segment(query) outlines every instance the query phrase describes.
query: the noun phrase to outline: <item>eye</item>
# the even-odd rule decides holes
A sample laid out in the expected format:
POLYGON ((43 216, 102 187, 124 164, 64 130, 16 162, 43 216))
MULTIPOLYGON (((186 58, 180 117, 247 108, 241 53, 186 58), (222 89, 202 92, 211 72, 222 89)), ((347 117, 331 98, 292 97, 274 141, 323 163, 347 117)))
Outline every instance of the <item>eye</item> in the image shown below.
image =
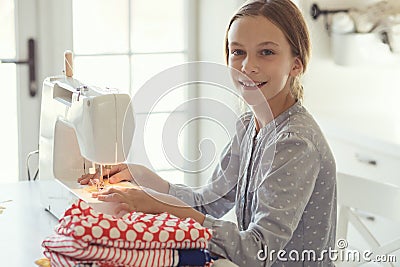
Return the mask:
POLYGON ((237 56, 243 55, 246 53, 242 50, 238 49, 233 49, 235 50, 232 50, 231 54, 237 56))
POLYGON ((273 55, 274 53, 272 50, 268 49, 263 49, 261 52, 261 54, 266 56, 269 55, 273 55))

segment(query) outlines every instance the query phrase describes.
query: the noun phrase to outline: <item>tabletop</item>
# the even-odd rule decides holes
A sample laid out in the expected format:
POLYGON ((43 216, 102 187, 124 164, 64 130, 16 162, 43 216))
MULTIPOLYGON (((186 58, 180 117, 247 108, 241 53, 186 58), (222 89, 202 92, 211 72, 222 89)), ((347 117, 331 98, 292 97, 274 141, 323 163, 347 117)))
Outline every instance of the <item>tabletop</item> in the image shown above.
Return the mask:
POLYGON ((8 183, 0 183, 0 259, 2 266, 36 266, 33 261, 44 257, 41 245, 44 238, 52 234, 55 226, 58 222, 56 218, 44 209, 40 202, 40 192, 39 187, 40 181, 8 183))

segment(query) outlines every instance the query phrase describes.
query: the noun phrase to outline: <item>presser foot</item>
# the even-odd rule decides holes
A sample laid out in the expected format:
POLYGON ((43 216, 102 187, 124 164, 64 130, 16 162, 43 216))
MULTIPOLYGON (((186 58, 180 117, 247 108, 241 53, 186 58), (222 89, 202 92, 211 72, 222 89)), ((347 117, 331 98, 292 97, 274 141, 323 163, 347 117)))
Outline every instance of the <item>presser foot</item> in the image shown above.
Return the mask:
POLYGON ((100 191, 104 189, 105 188, 105 184, 104 181, 99 181, 96 185, 98 191, 100 191))
POLYGON ((104 180, 102 181, 98 179, 90 179, 90 183, 93 185, 95 185, 98 191, 102 191, 105 187, 105 182, 104 180))

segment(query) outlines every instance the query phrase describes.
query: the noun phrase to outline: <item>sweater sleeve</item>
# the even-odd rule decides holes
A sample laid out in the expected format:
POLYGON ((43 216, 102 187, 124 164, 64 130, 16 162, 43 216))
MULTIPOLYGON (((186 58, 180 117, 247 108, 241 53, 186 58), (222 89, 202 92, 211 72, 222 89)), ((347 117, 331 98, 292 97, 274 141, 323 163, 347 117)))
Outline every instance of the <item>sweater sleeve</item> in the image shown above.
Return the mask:
POLYGON ((175 196, 204 214, 209 214, 217 218, 221 217, 230 210, 232 209, 235 204, 236 188, 239 170, 239 156, 236 152, 237 140, 234 139, 224 150, 218 165, 214 171, 212 177, 207 183, 207 184, 199 188, 195 189, 186 185, 179 184, 170 184, 169 194, 175 196))
POLYGON ((218 164, 209 180, 205 185, 195 189, 185 185, 180 185, 170 184, 169 194, 175 196, 204 214, 208 214, 219 219, 221 217, 234 207, 236 195, 240 166, 240 147, 249 122, 251 117, 249 114, 244 114, 236 123, 236 133, 229 144, 225 148, 222 153, 218 164))
POLYGON ((240 230, 237 225, 231 222, 217 219, 212 216, 207 215, 203 225, 213 230, 213 236, 209 245, 209 251, 228 259, 241 266, 271 266, 277 258, 269 258, 269 253, 273 250, 277 252, 283 249, 291 238, 301 219, 306 206, 313 192, 315 183, 320 169, 320 154, 312 143, 299 137, 289 134, 277 142, 275 155, 272 166, 264 173, 260 184, 256 188, 251 203, 252 214, 250 224, 246 230, 240 230))

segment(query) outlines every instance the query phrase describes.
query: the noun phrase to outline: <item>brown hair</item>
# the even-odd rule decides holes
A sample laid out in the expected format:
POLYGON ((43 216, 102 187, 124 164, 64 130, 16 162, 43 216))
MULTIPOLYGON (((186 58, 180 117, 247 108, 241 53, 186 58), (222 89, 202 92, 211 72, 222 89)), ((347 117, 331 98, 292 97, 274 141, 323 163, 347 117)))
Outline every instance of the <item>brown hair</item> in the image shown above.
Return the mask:
MULTIPOLYGON (((235 20, 245 16, 262 16, 266 18, 276 25, 283 33, 290 44, 293 55, 298 57, 301 61, 303 65, 303 73, 304 73, 308 64, 311 53, 311 48, 309 32, 304 19, 300 11, 294 3, 290 0, 254 0, 244 4, 235 14, 230 21, 226 31, 225 42, 225 55, 226 63, 228 64, 229 49, 228 46, 228 33, 232 24, 235 20)), ((300 82, 300 76, 297 76, 291 80, 290 88, 293 95, 296 99, 301 101, 303 98, 303 87, 300 82)))

